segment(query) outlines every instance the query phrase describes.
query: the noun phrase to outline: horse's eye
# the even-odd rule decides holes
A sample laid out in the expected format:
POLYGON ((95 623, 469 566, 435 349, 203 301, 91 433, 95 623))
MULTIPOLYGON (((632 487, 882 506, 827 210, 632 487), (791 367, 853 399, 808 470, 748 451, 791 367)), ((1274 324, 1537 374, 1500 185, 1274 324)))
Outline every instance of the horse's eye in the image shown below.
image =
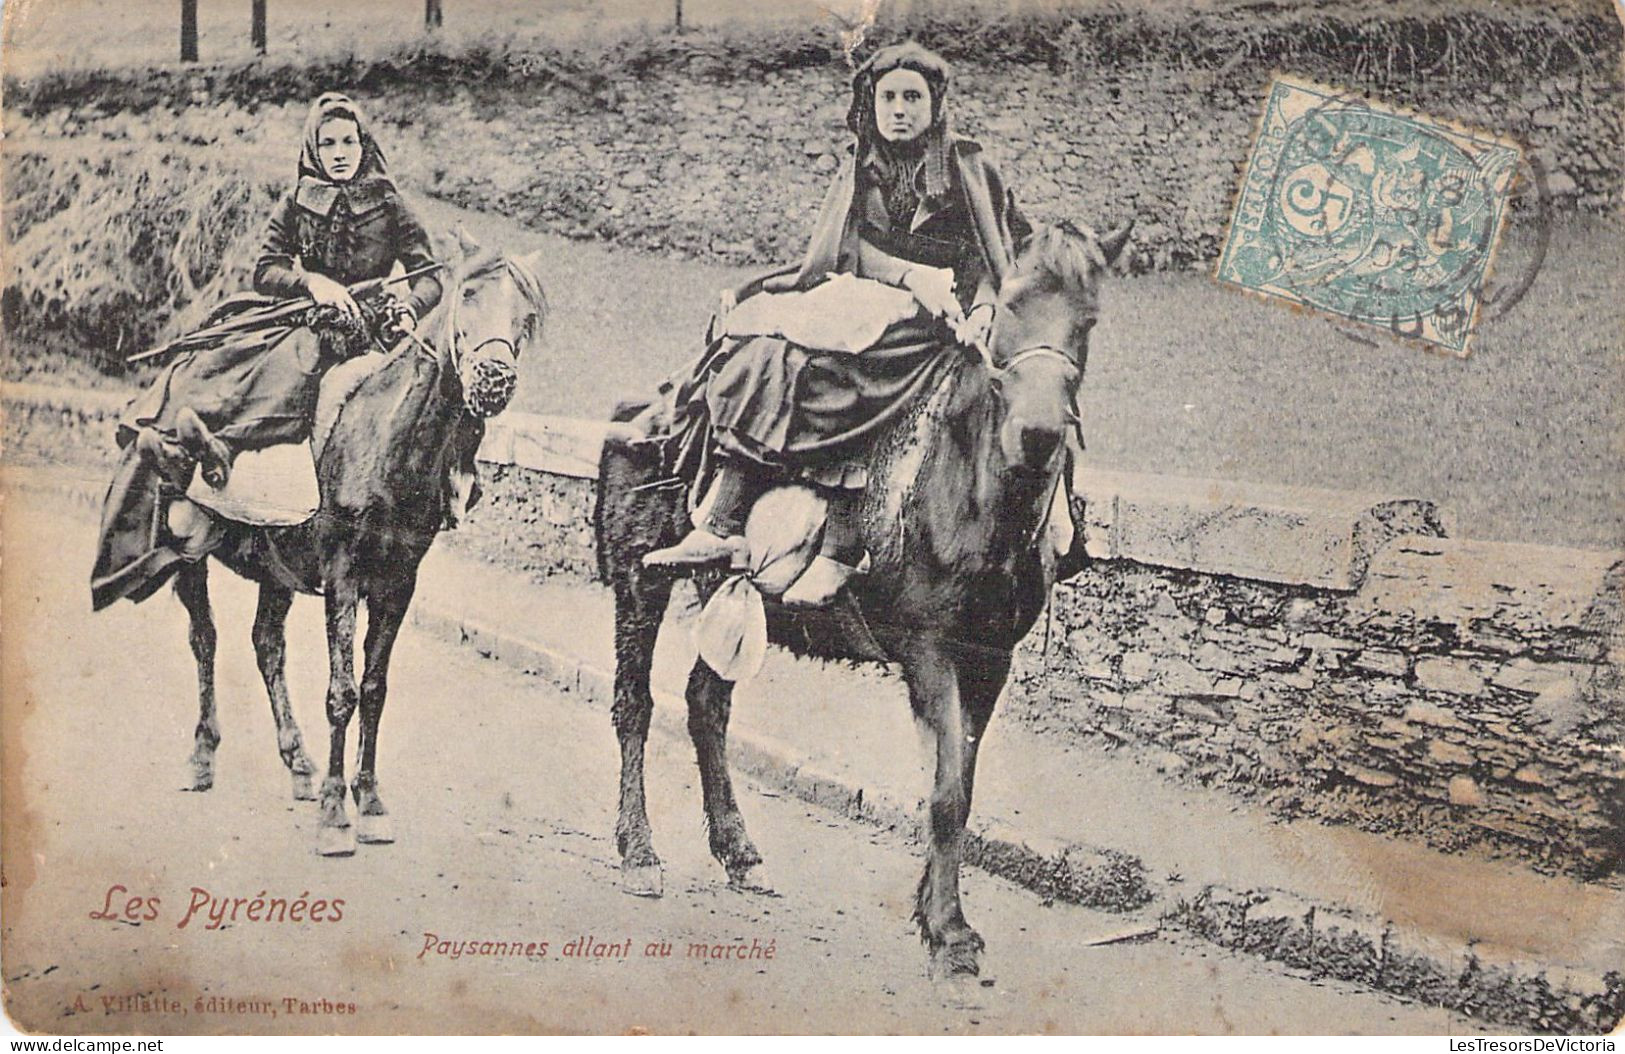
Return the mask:
POLYGON ((464 288, 462 295, 463 302, 471 302, 477 296, 477 290, 473 288, 464 288))

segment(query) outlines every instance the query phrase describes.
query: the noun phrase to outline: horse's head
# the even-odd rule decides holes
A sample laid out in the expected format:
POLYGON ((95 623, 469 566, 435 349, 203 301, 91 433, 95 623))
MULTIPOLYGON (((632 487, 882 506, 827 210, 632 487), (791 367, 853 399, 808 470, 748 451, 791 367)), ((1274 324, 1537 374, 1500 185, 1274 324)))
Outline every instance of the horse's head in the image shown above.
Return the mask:
POLYGON ((447 264, 442 300, 437 320, 429 327, 430 342, 440 351, 443 378, 449 393, 477 417, 488 417, 502 410, 513 393, 518 358, 540 341, 548 305, 537 274, 541 252, 513 258, 496 251, 483 249, 472 236, 459 229, 457 258, 447 264))
POLYGON ((1007 470, 1045 473, 1068 432, 1076 424, 1076 394, 1086 366, 1089 334, 1098 314, 1098 281, 1127 243, 1132 221, 1102 237, 1067 222, 1035 230, 1002 285, 988 344, 994 366, 993 379, 1004 408, 999 434, 1000 449, 1007 470))

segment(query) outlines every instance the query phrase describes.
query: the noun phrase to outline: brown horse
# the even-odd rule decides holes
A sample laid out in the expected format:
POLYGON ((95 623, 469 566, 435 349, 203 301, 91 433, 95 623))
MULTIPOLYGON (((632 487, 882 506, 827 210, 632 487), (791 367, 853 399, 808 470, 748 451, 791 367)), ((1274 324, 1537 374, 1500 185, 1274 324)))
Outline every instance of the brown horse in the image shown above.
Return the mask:
MULTIPOLYGON (((1036 619, 1057 576, 1077 571, 1081 543, 1060 557, 1040 542, 1056 486, 1065 486, 1066 440, 1077 424, 1075 401, 1097 312, 1097 283, 1127 241, 1128 227, 1101 238, 1064 224, 1042 229, 1031 238, 1003 286, 990 343, 993 367, 961 358, 875 441, 862 513, 863 531, 874 567, 851 583, 852 599, 882 653, 878 656, 845 642, 828 617, 771 610, 771 636, 797 650, 850 658, 884 658, 901 664, 914 713, 936 738, 936 768, 929 809, 929 850, 914 913, 936 973, 976 974, 983 941, 962 916, 958 871, 979 743, 1009 672, 1013 649, 1036 619)), ((616 668, 613 711, 622 757, 617 841, 628 891, 659 896, 662 882, 645 806, 642 763, 652 707, 649 677, 656 636, 674 582, 669 570, 643 568, 642 554, 675 541, 688 527, 685 485, 660 482, 668 459, 665 443, 612 433, 602 455, 596 524, 601 572, 616 594, 616 668)), ((762 860, 738 811, 726 765, 726 731, 733 685, 698 660, 688 679, 689 728, 697 753, 711 851, 737 884, 762 860)), ((696 579, 703 597, 717 588, 718 573, 702 571, 696 579)))
MULTIPOLYGON (((447 516, 449 472, 470 459, 483 433, 483 421, 468 407, 462 377, 466 356, 496 348, 516 357, 539 340, 547 308, 534 257, 512 259, 483 251, 464 235, 459 260, 448 266, 445 297, 420 327, 428 343, 408 340, 365 373, 335 409, 326 406, 334 378, 330 376, 318 420, 320 510, 297 527, 269 528, 232 524, 214 555, 230 569, 260 586, 252 639, 276 723, 279 751, 292 776, 295 799, 310 800, 314 770, 290 707, 284 671, 286 619, 295 591, 324 594, 330 670, 326 704, 331 736, 328 769, 321 788, 318 850, 325 855, 350 855, 359 841, 385 844, 395 837, 377 789, 376 750, 391 651, 414 592, 419 565, 447 516), (360 816, 352 829, 345 806, 345 737, 349 721, 360 706, 359 766, 352 788, 360 816), (358 691, 353 667, 357 608, 364 600, 368 610, 364 669, 358 691)), ((189 613, 191 642, 198 669, 200 712, 191 759, 192 790, 210 790, 220 735, 213 680, 216 633, 210 607, 206 561, 182 565, 175 590, 189 613)))

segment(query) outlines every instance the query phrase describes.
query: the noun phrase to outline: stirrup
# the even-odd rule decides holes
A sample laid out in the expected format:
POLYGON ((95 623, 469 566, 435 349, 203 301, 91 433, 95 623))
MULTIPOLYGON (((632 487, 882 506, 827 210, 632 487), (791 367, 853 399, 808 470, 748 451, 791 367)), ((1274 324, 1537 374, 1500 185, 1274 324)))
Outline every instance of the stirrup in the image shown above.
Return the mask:
POLYGON ((697 526, 675 545, 644 554, 642 562, 645 567, 668 566, 698 566, 726 560, 732 568, 748 568, 749 548, 744 537, 739 535, 723 538, 697 526))
POLYGON ((807 568, 781 597, 781 601, 787 608, 803 610, 821 609, 830 606, 851 577, 860 573, 860 569, 833 559, 819 553, 807 568))

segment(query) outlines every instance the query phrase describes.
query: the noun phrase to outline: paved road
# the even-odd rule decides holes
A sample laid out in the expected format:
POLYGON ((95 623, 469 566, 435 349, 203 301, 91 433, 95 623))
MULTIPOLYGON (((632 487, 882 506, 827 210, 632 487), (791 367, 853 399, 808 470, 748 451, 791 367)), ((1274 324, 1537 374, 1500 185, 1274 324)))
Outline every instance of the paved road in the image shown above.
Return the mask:
MULTIPOLYGON (((730 1030, 981 1032, 1463 1032, 1475 1026, 1453 1015, 1337 984, 1321 984, 1184 939, 1091 946, 1123 923, 1119 917, 1044 903, 1029 893, 971 870, 965 875, 967 910, 990 944, 983 982, 932 984, 908 917, 919 851, 905 840, 742 783, 742 808, 767 859, 774 895, 733 891, 706 852, 691 748, 671 739, 655 738, 649 779, 658 847, 667 859, 667 896, 654 902, 619 893, 612 833, 617 751, 605 713, 409 628, 398 648, 380 746, 382 791, 395 816, 400 841, 338 860, 314 856, 315 806, 290 800, 247 635, 253 593, 216 568, 214 593, 222 631, 219 678, 223 731, 216 788, 206 795, 179 792, 195 714, 193 673, 179 604, 168 594, 92 616, 84 578, 93 540, 87 510, 37 493, 13 492, 4 512, 5 967, 8 1010, 28 1027, 67 1032, 730 1030), (253 897, 344 901, 339 922, 250 922, 245 914, 253 897), (450 941, 548 942, 548 953, 531 958, 423 953, 428 933, 450 941), (708 962, 686 957, 689 944, 772 944, 774 958, 708 962), (246 898, 237 921, 209 930, 206 907, 180 928, 193 897, 246 898), (140 923, 92 919, 114 884, 143 899, 140 923), (630 945, 627 957, 565 957, 576 938, 630 945), (644 955, 659 940, 672 946, 670 959, 644 955)), ((325 665, 318 603, 296 604, 290 644, 295 713, 316 746, 326 745, 321 699, 325 665)))

